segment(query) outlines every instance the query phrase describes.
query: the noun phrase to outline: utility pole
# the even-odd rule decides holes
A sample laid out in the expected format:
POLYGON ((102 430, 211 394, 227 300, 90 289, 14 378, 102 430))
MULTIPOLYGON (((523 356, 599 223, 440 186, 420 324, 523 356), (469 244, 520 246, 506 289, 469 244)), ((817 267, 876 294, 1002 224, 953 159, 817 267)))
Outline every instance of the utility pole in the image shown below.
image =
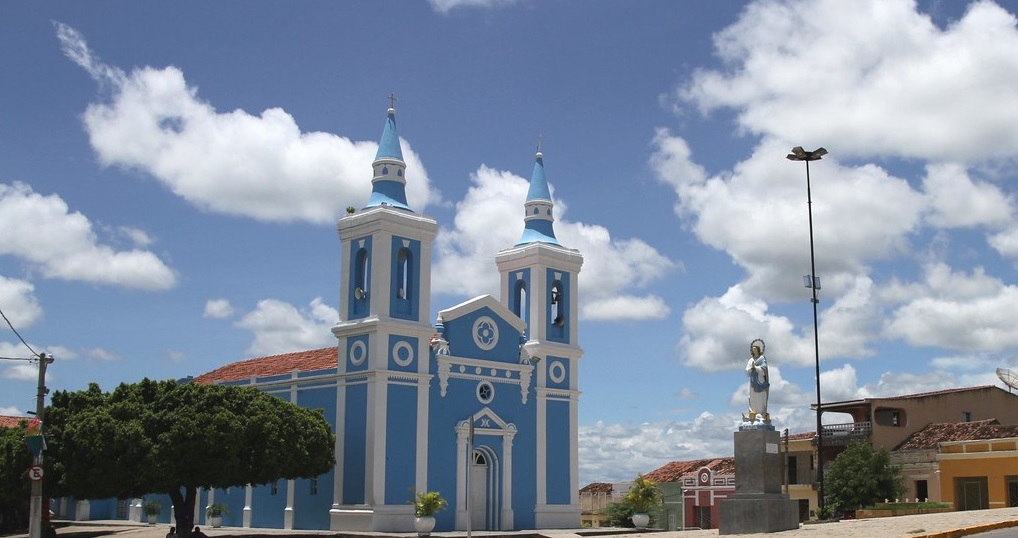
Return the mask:
MULTIPOLYGON (((31 486, 29 533, 29 538, 43 538, 43 532, 43 471, 43 454, 41 449, 38 454, 34 455, 33 472, 38 475, 38 479, 33 479, 31 486)), ((45 375, 48 364, 53 362, 53 357, 46 353, 39 353, 39 368, 35 415, 42 422, 45 409, 45 397, 48 391, 45 385, 45 375)))

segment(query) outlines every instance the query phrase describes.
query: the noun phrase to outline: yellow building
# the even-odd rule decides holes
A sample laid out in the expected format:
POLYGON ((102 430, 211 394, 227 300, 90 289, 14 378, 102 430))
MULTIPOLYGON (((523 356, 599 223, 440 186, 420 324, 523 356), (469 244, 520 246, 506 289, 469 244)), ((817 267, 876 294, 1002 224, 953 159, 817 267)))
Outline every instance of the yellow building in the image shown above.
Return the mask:
MULTIPOLYGON (((1011 507, 1018 506, 1018 436, 1004 438, 944 442, 940 444, 936 458, 939 465, 941 498, 943 502, 952 503, 956 510, 964 510, 1011 507)), ((1012 430, 1016 427, 1004 427, 1012 430)))

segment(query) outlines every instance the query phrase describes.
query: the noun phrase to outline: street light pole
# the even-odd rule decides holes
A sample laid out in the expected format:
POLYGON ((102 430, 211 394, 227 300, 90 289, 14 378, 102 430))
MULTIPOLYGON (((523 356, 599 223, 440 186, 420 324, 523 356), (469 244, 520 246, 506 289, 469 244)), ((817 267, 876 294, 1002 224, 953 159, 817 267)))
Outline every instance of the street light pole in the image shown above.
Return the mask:
MULTIPOLYGON (((43 538, 43 483, 41 478, 32 482, 31 487, 30 510, 30 527, 29 538, 43 538)), ((45 377, 47 365, 54 361, 53 357, 46 353, 39 353, 39 368, 35 415, 40 422, 44 419, 45 397, 48 391, 45 385, 45 377)), ((43 455, 41 450, 33 463, 36 467, 43 468, 43 455)))
POLYGON ((820 286, 816 272, 813 228, 811 190, 809 168, 809 162, 819 160, 828 153, 826 149, 822 147, 812 151, 805 151, 801 146, 797 146, 786 156, 789 160, 806 162, 807 196, 809 223, 810 255, 811 271, 806 285, 811 288, 812 294, 814 334, 816 390, 816 406, 817 463, 818 493, 818 510, 822 511, 825 503, 824 496, 823 449, 820 366, 818 335, 818 301, 817 292, 820 286))

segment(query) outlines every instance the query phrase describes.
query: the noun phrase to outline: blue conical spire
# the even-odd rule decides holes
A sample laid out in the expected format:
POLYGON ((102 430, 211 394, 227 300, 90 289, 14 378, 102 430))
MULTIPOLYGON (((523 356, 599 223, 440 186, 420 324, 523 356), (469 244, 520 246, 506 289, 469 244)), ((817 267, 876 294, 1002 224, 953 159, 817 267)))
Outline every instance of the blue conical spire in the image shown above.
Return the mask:
POLYGON ((535 158, 535 164, 530 183, 527 199, 524 205, 525 209, 525 228, 517 246, 530 243, 541 242, 560 245, 555 236, 553 225, 553 203, 545 174, 542 152, 538 151, 535 158))
POLYGON ((389 206, 409 211, 405 189, 406 181, 404 176, 406 165, 403 159, 399 137, 396 132, 395 109, 390 107, 387 112, 387 121, 381 137, 375 159, 372 165, 373 170, 372 189, 371 197, 365 207, 389 206))

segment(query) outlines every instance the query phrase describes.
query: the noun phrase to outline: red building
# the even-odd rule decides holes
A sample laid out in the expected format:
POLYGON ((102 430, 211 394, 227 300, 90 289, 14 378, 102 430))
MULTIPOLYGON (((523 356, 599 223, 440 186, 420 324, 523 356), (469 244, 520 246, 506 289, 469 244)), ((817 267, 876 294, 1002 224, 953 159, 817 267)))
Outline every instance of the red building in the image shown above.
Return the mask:
POLYGON ((664 497, 663 512, 658 516, 656 527, 668 530, 681 530, 693 528, 700 528, 704 529, 717 528, 719 519, 718 512, 719 504, 730 495, 735 493, 735 457, 719 458, 671 462, 645 475, 650 480, 659 483, 664 497))

